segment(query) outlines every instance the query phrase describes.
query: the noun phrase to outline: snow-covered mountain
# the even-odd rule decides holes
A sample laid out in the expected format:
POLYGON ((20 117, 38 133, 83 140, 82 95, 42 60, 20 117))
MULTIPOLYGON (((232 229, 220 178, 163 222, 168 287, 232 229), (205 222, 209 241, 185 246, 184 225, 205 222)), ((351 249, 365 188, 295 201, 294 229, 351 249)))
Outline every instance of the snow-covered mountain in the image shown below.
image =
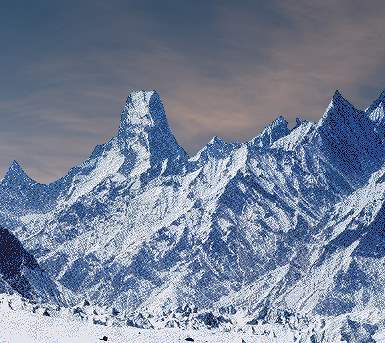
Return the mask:
POLYGON ((15 161, 0 184, 0 218, 4 226, 12 230, 54 280, 80 297, 101 305, 110 305, 124 311, 147 311, 158 313, 191 303, 201 309, 217 309, 235 306, 262 318, 273 308, 315 315, 332 316, 367 310, 380 311, 384 309, 384 238, 385 216, 384 186, 385 144, 384 93, 365 111, 355 109, 337 90, 319 123, 314 123, 299 119, 291 130, 283 117, 279 117, 259 135, 246 143, 227 143, 216 136, 193 157, 189 158, 176 141, 169 127, 159 95, 153 91, 139 91, 130 94, 123 109, 118 134, 103 145, 97 146, 85 162, 71 169, 66 176, 48 185, 41 185, 30 179, 15 161))
POLYGON ((65 298, 60 289, 50 278, 44 270, 42 270, 35 258, 28 252, 24 249, 22 245, 14 235, 4 228, 0 228, 0 293, 15 293, 25 298, 36 301, 58 304, 66 304, 65 298))

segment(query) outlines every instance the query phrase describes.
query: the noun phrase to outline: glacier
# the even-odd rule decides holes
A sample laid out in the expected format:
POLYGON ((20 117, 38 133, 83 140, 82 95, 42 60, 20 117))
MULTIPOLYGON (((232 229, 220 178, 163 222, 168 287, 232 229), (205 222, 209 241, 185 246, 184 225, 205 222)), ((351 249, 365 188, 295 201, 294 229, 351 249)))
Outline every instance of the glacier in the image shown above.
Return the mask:
POLYGON ((83 298, 99 306, 110 306, 128 313, 149 313, 159 317, 176 309, 194 305, 199 311, 225 312, 234 309, 252 321, 276 321, 282 313, 321 318, 341 318, 341 325, 348 325, 347 316, 357 316, 360 330, 369 335, 363 324, 374 325, 379 330, 384 326, 385 292, 385 115, 385 91, 364 111, 357 109, 336 91, 318 123, 298 119, 292 129, 281 115, 251 141, 228 143, 216 136, 194 156, 190 157, 177 142, 169 127, 162 103, 157 91, 137 91, 129 94, 123 109, 117 134, 104 144, 97 146, 86 161, 73 168, 62 178, 49 184, 41 184, 30 179, 15 160, 0 183, 0 225, 10 230, 33 256, 66 301, 74 304, 83 298))

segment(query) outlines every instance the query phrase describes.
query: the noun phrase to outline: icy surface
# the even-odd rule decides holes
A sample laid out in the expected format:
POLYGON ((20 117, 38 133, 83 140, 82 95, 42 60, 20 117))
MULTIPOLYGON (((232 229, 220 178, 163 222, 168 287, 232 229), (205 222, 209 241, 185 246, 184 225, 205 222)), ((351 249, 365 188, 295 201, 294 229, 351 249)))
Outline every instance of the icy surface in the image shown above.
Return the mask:
POLYGON ((0 295, 0 341, 6 343, 42 342, 91 342, 104 341, 116 343, 123 342, 164 343, 191 342, 211 342, 215 343, 240 342, 255 343, 270 342, 274 343, 307 342, 383 342, 384 336, 384 323, 375 321, 376 313, 372 311, 354 313, 348 316, 343 315, 330 319, 312 319, 302 316, 297 316, 287 312, 276 313, 275 317, 268 320, 253 320, 244 313, 238 312, 233 308, 216 315, 210 312, 192 313, 196 310, 186 306, 162 317, 139 314, 135 317, 124 315, 115 309, 110 309, 93 305, 86 301, 71 308, 54 306, 43 304, 30 303, 16 296, 0 295))

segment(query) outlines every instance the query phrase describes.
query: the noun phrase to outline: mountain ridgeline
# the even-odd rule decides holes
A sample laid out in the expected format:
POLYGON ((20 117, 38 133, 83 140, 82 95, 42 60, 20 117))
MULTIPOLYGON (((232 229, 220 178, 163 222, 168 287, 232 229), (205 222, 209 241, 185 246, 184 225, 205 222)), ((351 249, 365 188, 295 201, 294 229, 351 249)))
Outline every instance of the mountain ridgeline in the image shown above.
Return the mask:
POLYGON ((315 123, 298 119, 295 127, 291 130, 283 117, 279 117, 258 136, 245 143, 227 143, 216 136, 192 158, 178 144, 171 131, 159 95, 154 91, 138 91, 130 94, 124 106, 117 135, 104 144, 97 146, 86 161, 70 170, 67 175, 49 185, 39 184, 27 176, 17 162, 13 162, 0 185, 0 223, 13 232, 54 282, 70 293, 100 305, 112 305, 120 310, 158 312, 190 304, 203 309, 216 309, 236 306, 262 318, 273 308, 319 316, 334 316, 368 309, 381 312, 384 308, 385 262, 384 244, 385 210, 385 92, 364 111, 358 110, 337 91, 319 122, 315 123))

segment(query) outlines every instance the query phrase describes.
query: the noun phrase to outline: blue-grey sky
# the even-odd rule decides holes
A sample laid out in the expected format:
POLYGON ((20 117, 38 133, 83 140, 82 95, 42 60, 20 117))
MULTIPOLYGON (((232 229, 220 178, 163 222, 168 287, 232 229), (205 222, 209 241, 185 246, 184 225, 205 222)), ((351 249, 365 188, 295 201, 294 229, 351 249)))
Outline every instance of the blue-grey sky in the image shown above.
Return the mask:
POLYGON ((381 0, 267 1, 199 1, 149 1, 49 0, 21 1, 0 1, 0 170, 3 175, 12 159, 18 160, 31 177, 41 182, 49 182, 65 174, 69 168, 85 159, 96 145, 114 135, 119 123, 119 115, 128 91, 138 89, 156 89, 160 92, 172 130, 180 143, 191 155, 207 143, 214 134, 228 140, 246 140, 256 135, 267 124, 282 113, 291 123, 297 115, 316 121, 323 113, 335 89, 340 89, 343 95, 358 107, 366 107, 385 88, 385 2, 381 0))

